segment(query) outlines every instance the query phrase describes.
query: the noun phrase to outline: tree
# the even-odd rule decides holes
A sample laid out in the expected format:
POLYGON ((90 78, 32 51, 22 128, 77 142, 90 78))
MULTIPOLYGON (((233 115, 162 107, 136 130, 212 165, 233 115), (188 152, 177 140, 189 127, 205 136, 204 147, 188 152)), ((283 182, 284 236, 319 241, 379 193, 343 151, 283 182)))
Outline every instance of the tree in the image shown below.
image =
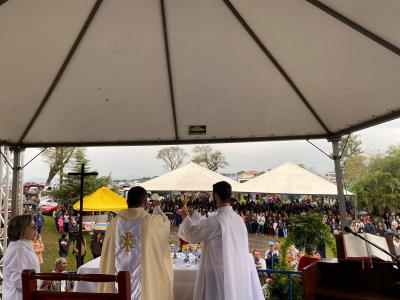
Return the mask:
POLYGON ((161 159, 163 163, 165 168, 170 171, 172 171, 178 168, 183 164, 184 160, 188 155, 184 149, 177 146, 172 146, 174 147, 164 148, 159 151, 157 155, 157 159, 161 159))
POLYGON ((368 172, 357 181, 353 188, 354 191, 357 195, 361 207, 366 208, 371 213, 378 215, 382 215, 387 212, 397 211, 399 207, 400 191, 400 181, 389 173, 379 170, 376 170, 368 172))
POLYGON ((321 213, 309 212, 305 214, 293 215, 289 220, 292 228, 288 236, 285 241, 289 245, 295 244, 301 251, 303 248, 306 255, 312 255, 316 252, 317 246, 325 242, 330 249, 335 253, 336 247, 335 240, 330 228, 328 225, 323 222, 324 217, 321 213))
POLYGON ((400 180, 400 146, 391 146, 384 155, 377 155, 371 159, 370 169, 373 170, 375 169, 390 173, 392 176, 400 180))
POLYGON ((357 154, 353 156, 352 156, 347 160, 343 170, 343 174, 346 185, 347 185, 353 182, 359 178, 364 174, 367 169, 367 157, 361 154, 357 154))
MULTIPOLYGON (((80 194, 80 180, 79 176, 73 176, 62 174, 65 178, 65 184, 57 190, 53 191, 52 194, 55 198, 63 201, 68 204, 72 205, 74 203, 79 200, 80 194)), ((104 186, 108 186, 111 182, 111 176, 105 176, 101 177, 95 176, 85 176, 84 196, 88 195, 92 193, 98 189, 104 186)), ((85 172, 89 172, 90 167, 89 166, 90 161, 87 159, 85 149, 83 148, 79 148, 73 155, 74 165, 72 168, 72 172, 80 172, 82 163, 86 164, 85 165, 85 172)))
POLYGON ((358 196, 360 206, 378 215, 387 212, 395 212, 399 211, 400 199, 400 146, 391 146, 385 154, 379 154, 372 157, 367 165, 363 175, 356 179, 353 190, 358 196))
POLYGON ((357 156, 362 154, 363 152, 361 148, 361 141, 359 135, 353 134, 348 134, 350 135, 343 136, 342 139, 339 143, 339 148, 341 156, 341 162, 340 160, 344 181, 345 186, 347 186, 352 182, 347 180, 349 176, 345 174, 346 170, 346 165, 347 163, 352 157, 357 156))
POLYGON ((340 142, 339 143, 339 149, 343 152, 341 160, 342 161, 342 165, 344 166, 349 158, 355 155, 359 155, 363 153, 362 149, 361 148, 361 143, 360 136, 355 134, 349 134, 351 135, 344 136, 340 142), (347 146, 344 148, 345 144, 347 146), (347 139, 347 144, 346 142, 347 139))
MULTIPOLYGON (((62 174, 64 169, 67 165, 74 153, 77 148, 71 147, 51 147, 53 148, 48 148, 43 152, 44 160, 48 163, 50 167, 48 175, 46 182, 46 185, 49 185, 55 176, 58 174, 62 174)), ((60 175, 60 185, 62 185, 62 176, 60 175)))
POLYGON ((223 168, 228 165, 229 165, 225 158, 225 156, 219 151, 213 151, 212 147, 208 145, 202 145, 194 147, 193 151, 194 155, 192 159, 192 162, 196 163, 205 167, 213 171, 217 171, 218 169, 223 168))

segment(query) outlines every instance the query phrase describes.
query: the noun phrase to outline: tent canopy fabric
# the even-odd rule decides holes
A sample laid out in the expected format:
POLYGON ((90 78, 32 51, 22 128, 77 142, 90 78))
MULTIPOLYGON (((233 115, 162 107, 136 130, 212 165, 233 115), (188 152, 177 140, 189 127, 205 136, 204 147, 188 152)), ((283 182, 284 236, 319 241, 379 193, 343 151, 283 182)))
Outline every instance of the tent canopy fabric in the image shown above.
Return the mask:
POLYGON ((190 163, 186 165, 163 175, 140 184, 144 189, 151 191, 180 191, 203 192, 212 191, 212 185, 220 181, 225 181, 231 184, 232 188, 235 188, 239 183, 231 179, 198 165, 194 163, 190 163))
MULTIPOLYGON (((103 187, 89 195, 84 197, 83 202, 83 211, 118 211, 127 208, 127 202, 125 198, 117 194, 108 188, 107 187, 103 187)), ((80 201, 77 201, 73 206, 74 210, 79 210, 80 206, 80 201)))
POLYGON ((0 0, 0 46, 0 143, 8 145, 33 146, 56 145, 121 145, 198 143, 316 138, 328 138, 400 117, 400 17, 400 0, 365 1, 309 0, 286 1, 270 0, 172 0, 168 1, 150 0, 84 0, 34 0, 0 0))
MULTIPOLYGON (((240 185, 234 190, 238 192, 257 193, 285 194, 308 195, 337 195, 337 187, 330 182, 312 173, 292 162, 288 162, 271 170, 240 185)), ((353 194, 344 190, 344 195, 353 195, 353 194)))

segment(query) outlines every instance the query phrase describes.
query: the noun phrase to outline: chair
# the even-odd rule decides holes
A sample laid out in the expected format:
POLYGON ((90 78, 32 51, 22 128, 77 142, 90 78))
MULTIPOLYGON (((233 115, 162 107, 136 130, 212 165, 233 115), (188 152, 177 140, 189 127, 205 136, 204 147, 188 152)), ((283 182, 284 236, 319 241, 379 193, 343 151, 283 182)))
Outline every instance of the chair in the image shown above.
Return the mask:
POLYGON ((23 300, 71 300, 69 299, 86 300, 131 300, 130 274, 126 271, 119 272, 118 275, 94 274, 83 274, 85 275, 54 273, 37 273, 33 270, 24 270, 22 273, 22 278, 23 300), (80 281, 103 282, 118 282, 118 294, 110 293, 94 293, 60 292, 37 291, 37 279, 44 280, 61 280, 80 281))

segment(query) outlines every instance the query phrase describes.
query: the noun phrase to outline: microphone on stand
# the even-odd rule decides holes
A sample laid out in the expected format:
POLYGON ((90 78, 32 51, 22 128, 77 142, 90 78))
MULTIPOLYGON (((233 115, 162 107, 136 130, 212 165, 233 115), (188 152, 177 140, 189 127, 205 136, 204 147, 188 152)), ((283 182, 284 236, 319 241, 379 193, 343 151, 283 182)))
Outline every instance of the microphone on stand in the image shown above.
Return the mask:
POLYGON ((388 255, 396 261, 399 268, 400 270, 400 259, 384 249, 372 242, 364 238, 364 237, 357 233, 352 231, 348 226, 345 226, 344 229, 347 233, 350 233, 359 238, 363 240, 388 255))

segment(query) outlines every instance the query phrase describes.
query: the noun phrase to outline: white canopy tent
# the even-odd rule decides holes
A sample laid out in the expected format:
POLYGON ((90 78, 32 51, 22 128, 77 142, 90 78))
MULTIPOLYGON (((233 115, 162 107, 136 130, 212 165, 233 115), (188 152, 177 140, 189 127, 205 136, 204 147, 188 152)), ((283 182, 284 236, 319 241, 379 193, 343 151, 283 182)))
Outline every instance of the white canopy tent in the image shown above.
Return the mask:
POLYGON ((240 185, 239 183, 233 180, 215 172, 193 163, 188 164, 158 177, 145 182, 139 185, 150 191, 180 191, 203 192, 212 191, 212 185, 220 181, 226 181, 231 184, 233 189, 240 185))
POLYGON ((127 145, 205 143, 323 138, 332 141, 337 176, 342 221, 345 215, 340 174, 338 139, 344 134, 400 117, 400 17, 400 0, 365 1, 361 0, 250 0, 58 0, 0 0, 0 144, 12 147, 14 155, 13 176, 13 215, 17 213, 17 185, 21 165, 20 152, 24 147, 67 145, 127 145))
POLYGON ((8 1, 0 0, 0 107, 0 140, 2 144, 26 146, 62 145, 129 145, 298 139, 305 138, 330 138, 400 116, 400 17, 400 0, 365 1, 361 0, 293 0, 289 1, 271 0, 84 0, 16 0, 8 1))
MULTIPOLYGON (((337 195, 337 186, 292 162, 288 162, 269 171, 246 182, 241 184, 235 188, 235 191, 240 192, 254 193, 279 194, 315 195, 337 195)), ((347 191, 343 191, 347 195, 354 195, 347 191)))

